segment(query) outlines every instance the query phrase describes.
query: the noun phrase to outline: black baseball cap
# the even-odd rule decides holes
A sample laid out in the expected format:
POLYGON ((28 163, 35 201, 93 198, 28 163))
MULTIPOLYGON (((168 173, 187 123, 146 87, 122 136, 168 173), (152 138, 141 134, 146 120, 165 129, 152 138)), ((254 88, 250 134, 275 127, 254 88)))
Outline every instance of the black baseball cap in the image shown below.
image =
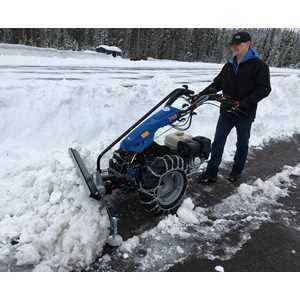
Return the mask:
POLYGON ((251 37, 249 33, 245 31, 242 31, 238 32, 234 34, 233 35, 231 40, 230 45, 236 45, 246 42, 251 41, 251 37))

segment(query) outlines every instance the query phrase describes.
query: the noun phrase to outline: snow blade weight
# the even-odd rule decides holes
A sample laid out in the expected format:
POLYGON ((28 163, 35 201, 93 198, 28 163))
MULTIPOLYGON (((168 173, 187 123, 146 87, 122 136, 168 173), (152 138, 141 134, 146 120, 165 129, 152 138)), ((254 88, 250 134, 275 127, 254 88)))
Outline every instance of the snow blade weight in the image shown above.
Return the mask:
POLYGON ((97 172, 94 176, 88 172, 88 171, 78 151, 72 148, 69 148, 69 152, 71 157, 78 172, 84 184, 84 186, 89 196, 90 197, 97 200, 101 200, 103 195, 105 194, 105 187, 104 187, 101 175, 97 172))

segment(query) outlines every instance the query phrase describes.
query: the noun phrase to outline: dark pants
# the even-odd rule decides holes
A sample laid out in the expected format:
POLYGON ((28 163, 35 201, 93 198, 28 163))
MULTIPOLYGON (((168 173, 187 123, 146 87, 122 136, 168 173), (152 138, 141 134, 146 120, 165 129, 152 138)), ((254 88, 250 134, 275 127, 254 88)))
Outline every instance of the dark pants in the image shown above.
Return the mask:
POLYGON ((245 163, 247 158, 248 150, 248 145, 249 141, 252 122, 252 119, 242 116, 238 116, 227 113, 221 113, 218 121, 215 134, 214 141, 212 145, 211 157, 208 163, 206 173, 211 176, 216 176, 222 159, 223 152, 227 137, 234 126, 237 132, 237 136, 236 151, 234 158, 233 170, 241 173, 244 168, 245 163))

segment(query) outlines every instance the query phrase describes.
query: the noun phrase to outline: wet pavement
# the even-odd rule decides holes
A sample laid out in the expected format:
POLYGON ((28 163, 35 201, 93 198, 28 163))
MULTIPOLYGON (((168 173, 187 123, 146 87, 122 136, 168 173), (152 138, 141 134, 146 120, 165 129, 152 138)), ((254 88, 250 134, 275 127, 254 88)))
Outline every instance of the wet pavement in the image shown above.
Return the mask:
POLYGON ((279 222, 263 224, 259 229, 251 234, 251 239, 229 260, 216 260, 200 259, 196 257, 192 257, 184 262, 173 266, 167 271, 182 272, 194 272, 215 271, 215 266, 222 266, 226 272, 300 272, 300 183, 300 177, 294 179, 296 186, 290 190, 288 199, 284 199, 284 205, 286 209, 291 209, 296 210, 298 214, 294 223, 286 226, 279 222))
MULTIPOLYGON (((213 206, 234 192, 235 188, 241 184, 241 182, 246 182, 250 184, 258 178, 264 180, 281 171, 284 165, 288 165, 293 166, 300 162, 300 135, 294 135, 293 137, 282 140, 272 141, 266 145, 261 149, 252 149, 249 154, 248 158, 247 167, 241 180, 234 185, 223 178, 230 172, 230 165, 225 166, 220 172, 221 176, 216 184, 212 186, 204 186, 197 183, 195 177, 192 181, 187 192, 187 197, 190 196, 194 199, 196 205, 204 207, 213 206)), ((105 201, 110 208, 113 215, 117 216, 120 220, 120 233, 124 239, 130 238, 131 236, 139 234, 155 226, 163 217, 161 216, 154 216, 148 213, 144 212, 142 207, 138 204, 138 194, 133 194, 125 195, 118 191, 105 201)))
MULTIPOLYGON (((97 261, 91 266, 90 271, 133 271, 137 270, 150 271, 160 270, 179 271, 213 271, 215 266, 222 265, 226 271, 300 271, 299 255, 300 251, 300 193, 300 179, 295 177, 295 187, 291 188, 289 198, 285 198, 283 202, 283 209, 272 211, 274 221, 261 224, 256 228, 249 230, 240 229, 240 224, 235 227, 234 223, 228 234, 220 235, 212 253, 217 254, 213 259, 203 258, 203 253, 195 250, 202 242, 206 243, 205 236, 183 241, 178 239, 178 245, 184 245, 191 253, 173 262, 169 259, 164 263, 152 262, 151 266, 141 266, 135 262, 140 258, 123 260, 110 248, 105 249, 104 254, 109 254, 111 261, 108 266, 104 267, 97 261), (218 252, 226 252, 228 242, 232 247, 232 255, 219 255, 218 252), (286 218, 290 211, 298 213, 289 216, 287 225, 286 218), (240 239, 247 239, 246 243, 240 239), (285 213, 281 213, 284 209, 285 213)), ((265 180, 281 171, 285 165, 296 166, 300 161, 300 135, 294 135, 293 137, 282 140, 272 141, 260 149, 251 149, 246 170, 241 181, 251 184, 258 178, 265 180)), ((110 198, 111 208, 120 219, 120 231, 124 239, 140 234, 156 226, 163 217, 154 217, 144 212, 137 202, 137 195, 126 196, 118 194, 110 198)), ((206 207, 213 207, 227 197, 233 194, 239 184, 233 185, 224 179, 230 168, 230 164, 221 169, 221 176, 217 184, 212 187, 202 186, 193 180, 186 196, 191 196, 197 206, 206 207)), ((150 247, 157 243, 156 247, 172 247, 177 245, 175 241, 162 241, 158 242, 153 240, 137 249, 136 256, 145 256, 150 247)))

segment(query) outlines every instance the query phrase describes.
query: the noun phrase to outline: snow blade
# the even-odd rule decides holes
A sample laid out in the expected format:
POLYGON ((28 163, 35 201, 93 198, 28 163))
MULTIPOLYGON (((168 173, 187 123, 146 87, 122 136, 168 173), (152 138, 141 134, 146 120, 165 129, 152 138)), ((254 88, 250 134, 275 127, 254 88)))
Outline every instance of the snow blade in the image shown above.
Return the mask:
POLYGON ((85 188, 89 196, 90 197, 97 200, 101 200, 103 194, 105 190, 105 188, 103 184, 102 179, 100 173, 97 181, 99 186, 98 188, 95 182, 93 175, 89 173, 78 151, 72 148, 69 148, 69 152, 77 170, 83 182, 85 188))

